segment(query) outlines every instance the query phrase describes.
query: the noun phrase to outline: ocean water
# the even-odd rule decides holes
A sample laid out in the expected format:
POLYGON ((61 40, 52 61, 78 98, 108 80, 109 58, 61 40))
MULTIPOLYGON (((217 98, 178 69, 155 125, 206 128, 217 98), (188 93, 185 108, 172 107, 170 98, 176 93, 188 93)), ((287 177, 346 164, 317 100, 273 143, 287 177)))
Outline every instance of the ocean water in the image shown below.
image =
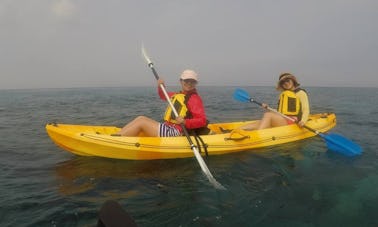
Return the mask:
MULTIPOLYGON (((166 105, 158 99, 155 88, 90 88, 23 90, 0 90, 0 226, 95 226, 98 218, 98 212, 103 203, 109 199, 116 200, 135 220, 138 226, 335 226, 378 226, 378 153, 377 149, 378 127, 378 88, 307 88, 310 98, 312 112, 336 112, 338 124, 332 131, 340 134, 360 144, 364 151, 361 156, 350 158, 328 151, 323 139, 316 137, 294 143, 230 154, 205 158, 208 166, 214 176, 227 190, 218 192, 208 183, 195 158, 168 160, 144 161, 117 160, 93 157, 79 157, 60 149, 50 140, 45 131, 45 124, 52 122, 82 124, 122 126, 138 115, 145 115, 157 119, 161 118, 166 105)), ((263 111, 253 103, 241 103, 232 99, 233 87, 200 87, 199 91, 203 98, 210 122, 244 120, 261 118, 263 111)), ((273 87, 244 87, 255 99, 275 106, 276 98, 273 87)))

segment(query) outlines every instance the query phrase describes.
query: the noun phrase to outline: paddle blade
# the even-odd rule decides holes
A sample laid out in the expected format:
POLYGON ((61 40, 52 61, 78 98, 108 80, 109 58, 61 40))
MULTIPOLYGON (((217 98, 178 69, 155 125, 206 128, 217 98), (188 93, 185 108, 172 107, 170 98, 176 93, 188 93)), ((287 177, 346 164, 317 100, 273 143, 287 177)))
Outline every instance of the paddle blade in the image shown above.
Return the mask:
POLYGON ((359 145, 344 137, 338 134, 332 133, 328 134, 323 134, 321 135, 326 141, 327 146, 329 150, 348 156, 354 156, 359 155, 362 153, 362 149, 359 145))
POLYGON ((148 65, 150 65, 152 62, 149 56, 148 55, 146 50, 145 49, 144 45, 142 43, 142 49, 141 47, 142 54, 144 58, 148 65))
POLYGON ((235 90, 233 96, 235 100, 242 102, 250 102, 251 100, 250 96, 249 96, 248 92, 245 91, 245 90, 238 88, 236 89, 235 90))

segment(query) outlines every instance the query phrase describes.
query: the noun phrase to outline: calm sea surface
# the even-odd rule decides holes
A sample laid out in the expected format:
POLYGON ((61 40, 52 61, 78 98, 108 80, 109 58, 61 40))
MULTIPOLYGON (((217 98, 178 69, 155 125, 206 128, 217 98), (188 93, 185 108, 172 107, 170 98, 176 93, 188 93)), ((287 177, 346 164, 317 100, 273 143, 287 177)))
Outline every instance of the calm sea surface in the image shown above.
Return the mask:
MULTIPOLYGON (((358 157, 350 158, 328 151, 323 140, 319 137, 284 145, 220 156, 211 156, 205 159, 210 170, 217 180, 229 190, 217 191, 208 183, 195 158, 151 161, 134 161, 75 156, 57 147, 46 134, 45 124, 51 122, 99 125, 123 125, 138 115, 145 115, 160 120, 166 104, 157 97, 156 88, 102 88, 23 90, 0 90, 0 226, 96 226, 100 206, 108 199, 117 200, 140 226, 378 226, 378 88, 307 88, 313 113, 324 112, 336 112, 338 124, 332 131, 355 141, 363 147, 364 153, 358 157)), ((243 120, 260 118, 263 112, 258 106, 248 103, 240 103, 232 99, 233 87, 199 87, 209 119, 213 122, 243 120)), ((244 87, 255 99, 275 106, 276 94, 272 87, 244 87)))

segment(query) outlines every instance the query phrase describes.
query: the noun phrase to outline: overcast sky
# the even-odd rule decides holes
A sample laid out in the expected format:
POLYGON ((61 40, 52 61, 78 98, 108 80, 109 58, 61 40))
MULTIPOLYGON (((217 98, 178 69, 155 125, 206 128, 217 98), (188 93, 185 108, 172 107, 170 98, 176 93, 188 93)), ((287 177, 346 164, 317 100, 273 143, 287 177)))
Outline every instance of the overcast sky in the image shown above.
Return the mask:
POLYGON ((158 72, 165 80, 167 85, 177 85, 179 73, 183 70, 189 68, 197 71, 200 77, 200 85, 274 86, 280 72, 291 72, 296 75, 303 86, 361 86, 378 87, 378 0, 192 0, 56 0, 0 0, 0 89, 31 88, 155 86, 155 79, 141 56, 141 45, 144 44, 152 59, 158 72))

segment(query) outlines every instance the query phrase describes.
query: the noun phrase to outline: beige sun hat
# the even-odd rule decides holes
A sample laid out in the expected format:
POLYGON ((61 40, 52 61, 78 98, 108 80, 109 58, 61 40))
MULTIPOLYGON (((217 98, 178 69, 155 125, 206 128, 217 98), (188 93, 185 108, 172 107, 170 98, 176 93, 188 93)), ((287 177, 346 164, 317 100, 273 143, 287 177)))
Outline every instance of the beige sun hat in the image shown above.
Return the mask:
POLYGON ((281 84, 282 82, 283 81, 287 79, 291 79, 294 83, 295 88, 296 87, 300 86, 300 85, 297 80, 295 76, 290 73, 283 73, 281 74, 280 74, 276 89, 278 90, 282 90, 283 89, 281 84))

